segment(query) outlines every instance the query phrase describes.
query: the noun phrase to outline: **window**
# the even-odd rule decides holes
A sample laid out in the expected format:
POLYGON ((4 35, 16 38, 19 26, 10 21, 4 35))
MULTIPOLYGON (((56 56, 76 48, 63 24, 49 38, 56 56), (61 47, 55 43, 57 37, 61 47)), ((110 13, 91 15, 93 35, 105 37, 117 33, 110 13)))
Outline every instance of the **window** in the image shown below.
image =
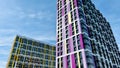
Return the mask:
POLYGON ((61 55, 63 55, 63 52, 61 52, 61 55))
POLYGON ((25 53, 25 51, 21 49, 20 52, 20 54, 24 55, 25 53))
POLYGON ((66 0, 64 0, 64 5, 66 5, 66 0))
POLYGON ((56 52, 54 52, 54 55, 56 55, 56 52))
POLYGON ((26 51, 26 55, 29 55, 30 57, 30 52, 28 51, 26 51))
POLYGON ((28 44, 32 45, 32 40, 28 40, 28 44))
POLYGON ((48 59, 48 55, 45 55, 45 59, 48 59))
POLYGON ((17 47, 18 43, 17 45, 17 42, 15 42, 14 47, 17 47))
POLYGON ((78 9, 79 17, 84 19, 84 14, 82 9, 80 8, 78 9))
POLYGON ((81 48, 79 44, 78 46, 78 50, 82 49, 81 48))
POLYGON ((61 49, 62 51, 62 46, 61 49))
POLYGON ((16 51, 15 47, 12 52, 13 53, 17 52, 16 51))
POLYGON ((48 65, 48 61, 45 61, 45 64, 48 65))
POLYGON ((70 1, 70 12, 72 9, 72 3, 70 1))
POLYGON ((78 2, 78 7, 82 7, 82 3, 81 0, 76 0, 78 1, 77 4, 78 2))
POLYGON ((40 54, 40 58, 43 58, 45 56, 42 54, 40 54))
POLYGON ((19 56, 18 59, 18 61, 24 61, 24 57, 23 56, 19 56))
POLYGON ((84 42, 86 50, 87 49, 91 50, 90 43, 90 41, 87 35, 85 34, 83 34, 84 42))
POLYGON ((29 60, 29 58, 27 57, 25 57, 25 62, 28 62, 29 60))
POLYGON ((75 52, 77 50, 75 46, 74 49, 75 52))
POLYGON ((36 51, 37 50, 36 47, 32 47, 32 51, 36 51))
POLYGON ((16 41, 20 40, 19 39, 18 35, 16 38, 16 41))
POLYGON ((24 38, 22 41, 24 42, 22 43, 27 43, 27 39, 24 38))
POLYGON ((27 49, 30 50, 31 50, 31 46, 27 46, 27 49))
POLYGON ((85 21, 81 20, 80 20, 82 31, 88 33, 87 30, 87 26, 85 25, 85 21))
POLYGON ((70 49, 67 49, 67 53, 70 53, 70 49))
POLYGON ((65 6, 65 15, 67 12, 67 6, 65 6))
POLYGON ((35 56, 37 55, 33 52, 32 51, 32 56, 36 57, 35 56))
POLYGON ((12 61, 10 61, 9 64, 9 68, 12 67, 12 61))
POLYGON ((67 33, 66 38, 68 38, 68 34, 67 33))
POLYGON ((26 49, 26 45, 25 44, 21 44, 21 48, 24 49, 26 49))
POLYGON ((22 64, 20 63, 18 63, 17 62, 16 67, 21 68, 22 68, 22 64))
POLYGON ((12 53, 11 60, 14 60, 14 55, 12 53))
POLYGON ((83 65, 82 53, 80 51, 79 54, 80 58, 79 56, 80 60, 80 64, 81 68, 84 68, 83 65))
POLYGON ((71 23, 73 20, 73 12, 71 12, 71 23))

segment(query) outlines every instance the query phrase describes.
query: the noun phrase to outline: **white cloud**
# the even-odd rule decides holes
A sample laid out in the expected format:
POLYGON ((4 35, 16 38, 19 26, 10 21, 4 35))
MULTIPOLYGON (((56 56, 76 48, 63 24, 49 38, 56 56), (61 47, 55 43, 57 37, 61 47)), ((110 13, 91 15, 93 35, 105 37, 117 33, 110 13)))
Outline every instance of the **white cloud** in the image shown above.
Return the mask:
POLYGON ((3 34, 12 33, 17 33, 18 31, 14 29, 8 29, 4 28, 6 29, 0 29, 0 33, 5 33, 3 34))
POLYGON ((49 36, 39 36, 35 37, 36 39, 45 41, 50 40, 56 40, 55 37, 49 36))
POLYGON ((0 51, 0 55, 9 55, 10 51, 9 53, 9 50, 1 49, 0 51))
POLYGON ((35 18, 40 20, 44 20, 42 21, 47 20, 49 21, 52 20, 53 16, 54 15, 50 12, 46 11, 41 11, 37 12, 33 13, 34 12, 25 13, 25 16, 23 17, 29 17, 27 18, 35 19, 35 18))
POLYGON ((53 15, 52 13, 48 11, 46 12, 40 11, 42 12, 40 12, 37 14, 39 19, 45 18, 43 19, 47 20, 45 19, 49 20, 52 19, 53 15))
POLYGON ((5 37, 0 37, 1 42, 0 40, 0 46, 11 46, 14 38, 14 36, 9 37, 7 36, 5 37))
POLYGON ((112 23, 116 23, 115 24, 119 22, 120 22, 120 19, 118 15, 114 14, 107 14, 106 16, 108 21, 112 23))
POLYGON ((0 61, 0 68, 6 68, 6 66, 7 62, 5 61, 0 61))
POLYGON ((1 33, 0 38, 0 46, 11 46, 14 38, 15 36, 15 34, 19 33, 17 30, 13 29, 0 29, 0 35, 1 33))
MULTIPOLYGON (((4 12, 0 12, 0 17, 1 19, 6 18, 14 17, 16 19, 36 19, 34 18, 41 20, 45 21, 43 20, 50 20, 48 21, 52 20, 53 16, 53 13, 48 11, 43 11, 39 10, 38 12, 34 12, 22 10, 22 8, 18 7, 20 8, 10 9, 9 9, 0 10, 4 12)), ((13 18, 13 20, 14 20, 14 19, 13 18)))
POLYGON ((34 14, 29 14, 28 17, 33 18, 37 17, 36 16, 36 14, 32 13, 34 14))

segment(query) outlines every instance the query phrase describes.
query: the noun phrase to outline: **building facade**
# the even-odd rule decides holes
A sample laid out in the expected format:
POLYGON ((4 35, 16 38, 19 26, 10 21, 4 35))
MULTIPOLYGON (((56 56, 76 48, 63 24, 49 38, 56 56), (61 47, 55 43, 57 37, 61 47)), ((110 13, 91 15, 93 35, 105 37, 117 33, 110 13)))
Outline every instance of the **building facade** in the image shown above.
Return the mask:
POLYGON ((10 56, 10 57, 8 61, 7 67, 5 68, 55 68, 55 54, 56 56, 55 50, 55 46, 51 46, 51 45, 44 43, 41 42, 36 40, 31 39, 21 36, 16 36, 15 40, 14 41, 10 56))
POLYGON ((103 16, 100 12, 100 11, 96 9, 94 4, 90 1, 92 0, 57 0, 57 30, 57 34, 56 53, 56 68, 120 68, 120 52, 112 31, 111 27, 108 21, 103 16))

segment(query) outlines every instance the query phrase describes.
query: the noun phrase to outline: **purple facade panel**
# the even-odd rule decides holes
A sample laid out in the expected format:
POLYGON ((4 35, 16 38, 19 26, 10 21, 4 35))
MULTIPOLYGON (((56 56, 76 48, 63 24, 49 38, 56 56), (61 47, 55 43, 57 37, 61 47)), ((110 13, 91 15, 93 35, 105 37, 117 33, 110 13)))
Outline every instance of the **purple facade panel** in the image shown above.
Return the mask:
POLYGON ((69 28, 69 36, 72 36, 72 25, 70 24, 68 28, 69 28))
POLYGON ((79 13, 77 8, 76 10, 76 15, 78 19, 79 17, 79 13))
POLYGON ((72 12, 72 16, 73 20, 77 20, 75 18, 74 12, 72 12))
POLYGON ((83 38, 81 33, 79 36, 80 37, 80 41, 81 49, 84 49, 83 38))
POLYGON ((77 7, 77 0, 74 0, 75 7, 77 7))
POLYGON ((65 8, 63 6, 62 11, 62 16, 64 16, 65 12, 65 8))
POLYGON ((63 68, 68 68, 67 60, 67 56, 63 57, 63 68))
POLYGON ((64 0, 62 0, 62 6, 64 6, 64 0))
POLYGON ((69 40, 69 46, 70 52, 73 52, 73 43, 71 42, 73 42, 71 37, 69 40))
MULTIPOLYGON (((67 45, 63 45, 63 56, 65 53, 65 46, 67 45)), ((65 44, 65 42, 62 43, 65 44)))
POLYGON ((75 59, 74 54, 72 54, 71 57, 72 64, 72 68, 76 68, 75 59))
POLYGON ((66 18, 62 17, 62 27, 66 26, 65 25, 65 19, 66 18))
POLYGON ((71 11, 70 10, 70 4, 71 3, 67 4, 67 12, 71 11))
POLYGON ((64 40, 66 36, 65 35, 65 29, 64 27, 62 31, 63 35, 62 33, 62 37, 64 40))

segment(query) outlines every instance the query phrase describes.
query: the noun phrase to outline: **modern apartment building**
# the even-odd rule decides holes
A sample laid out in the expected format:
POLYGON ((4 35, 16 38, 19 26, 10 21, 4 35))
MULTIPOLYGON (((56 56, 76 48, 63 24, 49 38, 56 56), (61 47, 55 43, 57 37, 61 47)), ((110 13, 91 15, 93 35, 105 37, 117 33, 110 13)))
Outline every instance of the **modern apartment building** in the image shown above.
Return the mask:
POLYGON ((108 21, 103 16, 100 12, 100 11, 96 9, 94 4, 90 1, 92 0, 57 0, 57 34, 56 53, 56 68, 120 68, 120 52, 116 43, 116 41, 113 35, 113 33, 110 25, 108 21))
POLYGON ((5 68, 55 68, 55 58, 56 54, 55 50, 55 46, 52 46, 49 44, 44 43, 37 40, 32 39, 24 37, 25 36, 16 36, 16 37, 13 44, 10 56, 8 62, 7 67, 5 68))

